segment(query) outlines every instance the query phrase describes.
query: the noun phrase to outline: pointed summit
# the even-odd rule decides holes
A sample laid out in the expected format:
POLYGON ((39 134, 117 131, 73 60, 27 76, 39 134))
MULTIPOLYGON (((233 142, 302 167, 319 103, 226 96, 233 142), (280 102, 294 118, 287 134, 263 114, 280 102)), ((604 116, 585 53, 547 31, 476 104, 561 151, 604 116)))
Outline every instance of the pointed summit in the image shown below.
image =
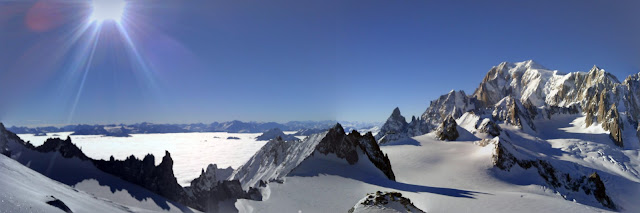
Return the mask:
POLYGON ((401 116, 401 113, 399 107, 396 107, 393 111, 391 117, 396 117, 401 116))
POLYGON ((345 134, 345 133, 344 129, 340 123, 336 123, 336 125, 329 130, 329 132, 336 131, 337 131, 338 134, 345 134))

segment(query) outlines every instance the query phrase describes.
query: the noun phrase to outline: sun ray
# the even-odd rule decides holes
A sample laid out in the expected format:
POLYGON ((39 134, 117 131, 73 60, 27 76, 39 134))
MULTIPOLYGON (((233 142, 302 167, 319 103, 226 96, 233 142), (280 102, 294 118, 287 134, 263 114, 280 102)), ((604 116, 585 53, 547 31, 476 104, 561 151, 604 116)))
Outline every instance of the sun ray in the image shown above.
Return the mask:
POLYGON ((100 36, 101 27, 96 27, 93 33, 95 36, 93 43, 90 50, 90 53, 86 61, 82 78, 79 89, 77 91, 72 106, 70 113, 67 119, 67 123, 71 123, 74 114, 81 96, 88 73, 89 73, 95 52, 100 36))

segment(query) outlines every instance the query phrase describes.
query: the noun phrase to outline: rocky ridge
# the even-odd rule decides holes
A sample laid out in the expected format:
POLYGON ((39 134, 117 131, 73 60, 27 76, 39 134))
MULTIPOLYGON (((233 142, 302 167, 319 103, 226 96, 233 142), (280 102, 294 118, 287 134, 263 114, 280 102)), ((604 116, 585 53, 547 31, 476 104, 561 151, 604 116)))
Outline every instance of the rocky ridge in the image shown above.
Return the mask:
MULTIPOLYGON (((83 162, 88 162, 97 169, 126 181, 142 187, 165 198, 202 211, 213 212, 218 212, 218 202, 225 200, 244 199, 248 199, 261 200, 260 192, 255 189, 250 188, 246 191, 242 189, 239 181, 231 181, 225 180, 213 182, 209 187, 203 190, 192 190, 189 188, 182 188, 178 183, 174 175, 173 168, 173 161, 169 152, 166 152, 160 164, 156 166, 154 156, 152 155, 147 155, 141 160, 133 156, 131 156, 124 160, 115 160, 112 156, 108 161, 92 159, 88 157, 68 138, 64 140, 57 138, 49 138, 45 143, 40 146, 36 147, 27 142, 23 141, 16 135, 6 130, 0 122, 0 147, 4 146, 7 151, 2 153, 10 157, 19 157, 25 152, 53 153, 67 159, 76 158, 83 162)), ((204 182, 199 180, 201 178, 206 178, 207 174, 193 181, 204 182)))
POLYGON ((363 135, 354 130, 350 134, 346 134, 340 124, 336 124, 334 127, 325 132, 311 135, 303 140, 294 142, 288 141, 284 141, 280 137, 270 141, 266 144, 244 165, 235 170, 230 179, 236 179, 240 181, 245 189, 262 185, 269 182, 283 182, 283 178, 289 174, 306 160, 316 155, 333 155, 351 165, 363 160, 369 161, 389 179, 395 180, 395 176, 393 172, 388 158, 380 149, 371 132, 363 135))

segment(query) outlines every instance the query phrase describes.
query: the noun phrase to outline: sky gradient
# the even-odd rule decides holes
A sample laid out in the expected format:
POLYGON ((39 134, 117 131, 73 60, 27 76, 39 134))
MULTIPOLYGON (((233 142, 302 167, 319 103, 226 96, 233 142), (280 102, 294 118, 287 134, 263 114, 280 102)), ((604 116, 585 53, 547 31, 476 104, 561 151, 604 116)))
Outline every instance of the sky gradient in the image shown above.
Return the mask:
POLYGON ((80 30, 92 11, 85 1, 0 1, 0 121, 13 125, 136 123, 146 121, 160 123, 186 123, 236 120, 255 121, 326 120, 384 121, 397 105, 406 117, 422 114, 431 100, 453 89, 472 93, 489 69, 503 61, 517 62, 532 59, 548 68, 564 72, 587 71, 595 64, 621 79, 640 70, 640 2, 617 0, 615 5, 605 1, 380 1, 376 0, 322 1, 299 0, 247 1, 216 0, 210 1, 145 0, 128 2, 121 30, 115 22, 105 22, 99 27, 94 24, 80 30))

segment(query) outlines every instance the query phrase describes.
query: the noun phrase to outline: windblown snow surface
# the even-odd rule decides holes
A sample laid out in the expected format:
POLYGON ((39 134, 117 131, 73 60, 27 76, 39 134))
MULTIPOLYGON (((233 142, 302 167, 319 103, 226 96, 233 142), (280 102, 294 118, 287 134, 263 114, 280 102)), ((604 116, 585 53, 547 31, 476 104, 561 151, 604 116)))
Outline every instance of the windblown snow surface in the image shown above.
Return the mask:
MULTIPOLYGON (((398 182, 389 180, 379 175, 372 175, 380 172, 368 165, 349 165, 338 159, 331 160, 331 155, 321 157, 300 167, 283 179, 283 183, 271 182, 263 190, 263 201, 238 200, 236 207, 242 212, 346 212, 367 194, 379 191, 397 191, 412 201, 416 207, 427 212, 608 212, 613 210, 604 207, 591 196, 580 192, 558 191, 549 187, 534 169, 525 169, 515 166, 508 172, 494 167, 492 160, 496 145, 491 143, 481 146, 480 139, 492 139, 486 134, 477 132, 469 123, 476 123, 479 116, 463 115, 458 121, 461 138, 457 141, 440 141, 431 133, 382 146, 382 151, 388 155, 398 182), (360 170, 369 169, 368 173, 360 170)), ((588 172, 597 171, 606 185, 607 194, 612 197, 620 212, 638 212, 640 208, 640 181, 638 173, 640 169, 640 157, 637 150, 619 148, 612 143, 606 132, 599 127, 585 128, 583 115, 561 115, 558 119, 536 121, 538 132, 523 131, 510 125, 500 125, 503 130, 501 137, 508 139, 520 152, 546 160, 563 172, 568 172, 573 169, 588 172)))
POLYGON ((59 208, 46 203, 56 200, 60 201, 73 212, 103 212, 107 213, 124 212, 131 212, 129 208, 94 196, 77 190, 66 185, 52 180, 3 155, 0 155, 0 194, 0 212, 64 212, 59 208))

